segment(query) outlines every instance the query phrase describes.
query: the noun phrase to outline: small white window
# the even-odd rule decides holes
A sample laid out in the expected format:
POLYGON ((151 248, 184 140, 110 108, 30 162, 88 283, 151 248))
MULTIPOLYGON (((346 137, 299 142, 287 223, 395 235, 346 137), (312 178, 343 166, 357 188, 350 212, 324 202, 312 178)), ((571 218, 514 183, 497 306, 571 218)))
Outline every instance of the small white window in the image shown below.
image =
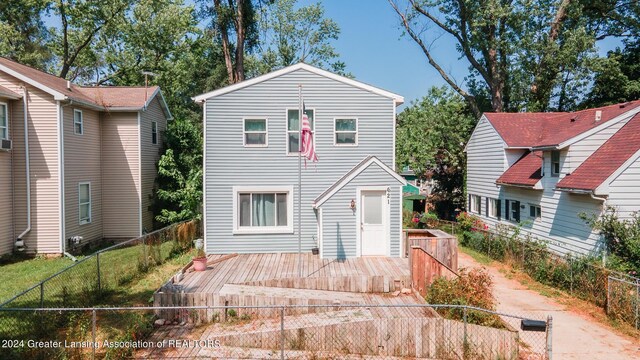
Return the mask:
POLYGON ((87 224, 91 223, 91 186, 89 182, 79 183, 79 197, 79 221, 80 225, 87 224))
POLYGON ((558 177, 560 173, 560 152, 558 151, 552 151, 551 154, 551 176, 554 177, 558 177))
POLYGON ((267 119, 244 119, 243 131, 244 135, 244 147, 264 147, 268 145, 267 119))
POLYGON ((151 134, 152 144, 158 144, 158 132, 157 123, 156 121, 152 121, 151 124, 151 134))
POLYGON ((293 210, 292 187, 234 187, 234 220, 235 226, 234 233, 277 233, 292 232, 293 228, 293 210))
POLYGON ((529 206, 530 214, 529 213, 531 219, 538 220, 541 218, 541 206, 537 205, 530 204, 529 206))
POLYGON ((471 195, 471 201, 470 208, 471 212, 475 213, 480 214, 481 208, 481 197, 477 195, 471 195))
POLYGON ((8 139, 9 134, 8 131, 9 122, 8 117, 8 107, 6 103, 0 103, 0 139, 8 139))
MULTIPOLYGON (((287 154, 297 154, 299 151, 299 134, 300 130, 299 125, 299 109, 288 109, 287 112, 287 154)), ((315 114, 313 109, 305 109, 304 113, 308 116, 313 135, 315 132, 315 121, 314 116, 315 114)), ((315 135, 313 138, 315 144, 315 135)))
POLYGON ((334 124, 334 145, 339 146, 357 146, 357 140, 358 120, 354 118, 349 119, 335 119, 334 124))
POLYGON ((81 110, 75 109, 74 110, 74 133, 80 135, 84 134, 83 133, 83 114, 81 110))

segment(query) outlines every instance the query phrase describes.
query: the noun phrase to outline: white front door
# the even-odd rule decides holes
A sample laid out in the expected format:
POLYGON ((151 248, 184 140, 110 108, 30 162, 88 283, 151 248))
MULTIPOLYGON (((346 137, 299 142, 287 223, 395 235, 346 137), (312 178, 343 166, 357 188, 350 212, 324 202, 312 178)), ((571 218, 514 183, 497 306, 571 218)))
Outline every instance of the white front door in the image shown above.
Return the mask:
POLYGON ((360 236, 361 246, 361 255, 365 256, 386 255, 387 241, 386 218, 387 210, 386 191, 362 191, 360 202, 360 226, 361 232, 360 236))

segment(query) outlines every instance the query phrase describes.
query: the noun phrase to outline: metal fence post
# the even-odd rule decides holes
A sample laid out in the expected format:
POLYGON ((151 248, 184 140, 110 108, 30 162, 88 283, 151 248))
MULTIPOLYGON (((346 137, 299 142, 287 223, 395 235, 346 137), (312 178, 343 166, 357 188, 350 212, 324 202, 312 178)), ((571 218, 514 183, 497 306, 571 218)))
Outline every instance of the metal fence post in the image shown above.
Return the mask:
POLYGON ((546 335, 547 335, 546 341, 547 353, 547 360, 552 360, 552 317, 550 314, 547 319, 547 331, 546 335))
POLYGON ((97 285, 98 295, 102 294, 101 293, 101 280, 100 261, 100 252, 97 252, 96 255, 97 274, 97 285))
POLYGON ((573 294, 573 263, 571 255, 569 255, 568 260, 569 260, 570 274, 570 294, 573 294))
POLYGON ((95 307, 92 311, 92 339, 93 343, 92 350, 92 359, 95 359, 96 345, 96 312, 95 307))
POLYGON ((40 285, 40 308, 44 308, 44 282, 41 282, 40 285))
POLYGON ((636 280, 636 330, 639 329, 640 329, 639 324, 640 326, 640 313, 638 313, 638 311, 640 307, 640 280, 636 280))
POLYGON ((611 277, 609 276, 607 276, 607 289, 606 308, 606 313, 609 314, 611 304, 610 306, 610 303, 611 281, 611 277))
POLYGON ((285 356, 285 342, 284 323, 284 315, 285 309, 283 305, 281 308, 281 321, 280 325, 281 335, 281 359, 284 360, 285 356))
POLYGON ((466 350, 467 342, 467 306, 464 306, 463 309, 463 321, 464 325, 463 330, 463 346, 466 350))

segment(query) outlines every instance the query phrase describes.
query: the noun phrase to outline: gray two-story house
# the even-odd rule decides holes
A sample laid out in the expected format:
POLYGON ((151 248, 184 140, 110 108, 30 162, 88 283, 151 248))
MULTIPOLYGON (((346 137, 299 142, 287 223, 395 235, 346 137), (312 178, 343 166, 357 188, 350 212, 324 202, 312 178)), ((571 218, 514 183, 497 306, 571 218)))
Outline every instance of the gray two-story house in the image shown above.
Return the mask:
POLYGON ((395 171, 395 129, 396 107, 404 102, 402 96, 304 64, 300 63, 283 69, 197 96, 193 99, 204 107, 204 234, 207 253, 266 253, 298 251, 298 196, 301 192, 301 225, 302 250, 306 252, 317 246, 323 258, 344 258, 364 256, 388 256, 397 257, 401 255, 401 207, 403 179, 395 171), (299 156, 298 152, 300 92, 312 128, 318 162, 302 165, 301 190, 298 185, 299 156))

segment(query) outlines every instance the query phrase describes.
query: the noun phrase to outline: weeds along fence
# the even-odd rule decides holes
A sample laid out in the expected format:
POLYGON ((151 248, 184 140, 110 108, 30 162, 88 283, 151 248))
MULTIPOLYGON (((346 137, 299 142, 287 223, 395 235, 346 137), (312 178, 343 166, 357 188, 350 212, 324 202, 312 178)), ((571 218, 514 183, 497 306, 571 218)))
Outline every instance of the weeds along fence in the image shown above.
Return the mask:
POLYGON ((540 242, 526 234, 522 235, 516 226, 499 225, 494 229, 473 229, 465 232, 457 222, 439 221, 438 228, 449 230, 458 236, 461 244, 496 260, 503 262, 520 269, 537 281, 565 291, 581 299, 589 301, 605 309, 611 318, 625 322, 640 330, 640 279, 635 277, 608 269, 598 264, 596 259, 588 257, 567 255, 563 257, 549 250, 544 242, 540 242))
POLYGON ((127 284, 138 276, 163 263, 174 256, 190 249, 193 240, 200 235, 199 222, 194 220, 177 223, 130 240, 110 246, 91 255, 80 259, 71 265, 1 304, 0 308, 38 308, 61 307, 87 307, 99 305, 107 298, 118 291, 119 287, 127 284))
POLYGON ((0 347, 0 359, 40 358, 91 358, 95 359, 148 358, 258 358, 262 359, 377 358, 485 359, 550 359, 552 354, 552 318, 533 319, 517 315, 505 314, 473 307, 449 305, 291 305, 224 307, 198 306, 186 307, 18 309, 0 308, 0 339, 6 346, 0 347), (477 325, 478 320, 494 317, 493 326, 477 325), (173 309, 172 318, 159 318, 158 313, 173 309), (522 320, 526 321, 526 332, 521 327, 522 320))

